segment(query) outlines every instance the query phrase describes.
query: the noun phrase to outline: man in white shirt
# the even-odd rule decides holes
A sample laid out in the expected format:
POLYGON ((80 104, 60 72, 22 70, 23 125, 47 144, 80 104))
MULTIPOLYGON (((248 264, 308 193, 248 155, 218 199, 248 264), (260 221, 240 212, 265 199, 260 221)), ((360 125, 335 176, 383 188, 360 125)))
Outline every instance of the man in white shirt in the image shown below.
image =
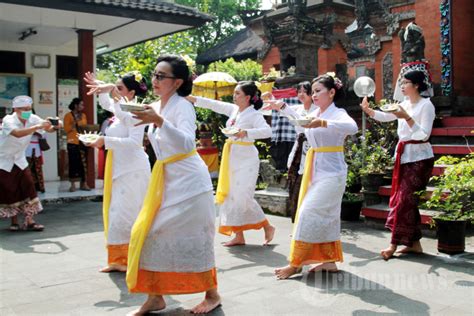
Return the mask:
POLYGON ((29 144, 33 133, 55 132, 61 125, 54 126, 47 120, 43 120, 39 116, 32 114, 32 99, 28 96, 17 96, 12 100, 13 113, 4 117, 0 134, 0 217, 12 218, 10 229, 12 231, 16 231, 20 229, 17 218, 18 214, 24 215, 24 228, 28 230, 39 231, 43 230, 44 226, 37 223, 32 218, 43 209, 37 195, 34 184, 25 154, 25 150, 29 144))

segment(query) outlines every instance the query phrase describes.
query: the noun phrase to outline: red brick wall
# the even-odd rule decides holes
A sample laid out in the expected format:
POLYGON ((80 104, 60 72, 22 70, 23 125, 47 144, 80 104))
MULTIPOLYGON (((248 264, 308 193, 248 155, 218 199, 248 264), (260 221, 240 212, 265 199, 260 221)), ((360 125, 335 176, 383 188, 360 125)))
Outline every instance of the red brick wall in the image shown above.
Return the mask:
POLYGON ((441 83, 441 65, 440 67, 441 60, 440 37, 440 8, 439 10, 440 0, 416 0, 415 5, 416 16, 415 21, 420 27, 422 27, 425 40, 425 57, 430 64, 433 83, 441 83))
POLYGON ((344 50, 341 44, 338 42, 330 49, 318 49, 318 74, 323 74, 327 72, 336 72, 336 64, 343 64, 347 62, 347 54, 344 50))
POLYGON ((269 72, 269 69, 275 65, 279 65, 280 63, 280 55, 279 50, 277 47, 273 46, 262 61, 262 72, 265 73, 269 72))
POLYGON ((473 43, 474 37, 474 2, 471 0, 457 0, 452 2, 451 6, 452 14, 452 45, 453 85, 454 91, 456 95, 469 96, 474 96, 474 47, 473 43))

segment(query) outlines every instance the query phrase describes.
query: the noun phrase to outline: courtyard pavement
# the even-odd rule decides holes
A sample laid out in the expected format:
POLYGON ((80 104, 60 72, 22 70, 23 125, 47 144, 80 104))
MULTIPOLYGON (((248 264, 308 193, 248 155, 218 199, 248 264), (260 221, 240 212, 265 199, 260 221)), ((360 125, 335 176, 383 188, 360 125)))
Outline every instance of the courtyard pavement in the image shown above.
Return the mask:
MULTIPOLYGON (((219 290, 222 297, 222 306, 211 315, 392 315, 474 315, 474 236, 466 239, 466 253, 452 257, 437 253, 435 239, 425 237, 422 242, 426 253, 422 255, 407 255, 385 262, 378 255, 379 251, 389 243, 389 232, 369 227, 362 222, 352 223, 342 222, 342 240, 345 261, 339 265, 341 272, 334 274, 310 274, 306 272, 289 280, 277 281, 272 273, 275 268, 285 265, 289 248, 291 224, 288 218, 268 216, 269 220, 278 228, 272 246, 262 247, 263 231, 246 232, 247 245, 227 249, 220 244, 228 238, 217 234, 215 245, 218 272, 219 290)), ((140 306, 147 296, 128 294, 123 273, 104 274, 97 272, 106 262, 101 216, 101 202, 79 201, 60 204, 47 204, 42 214, 36 219, 47 227, 44 232, 8 232, 9 221, 0 220, 0 315, 124 315, 140 306)), ((202 300, 202 294, 166 296, 167 308, 158 315, 189 315, 189 309, 202 300)))

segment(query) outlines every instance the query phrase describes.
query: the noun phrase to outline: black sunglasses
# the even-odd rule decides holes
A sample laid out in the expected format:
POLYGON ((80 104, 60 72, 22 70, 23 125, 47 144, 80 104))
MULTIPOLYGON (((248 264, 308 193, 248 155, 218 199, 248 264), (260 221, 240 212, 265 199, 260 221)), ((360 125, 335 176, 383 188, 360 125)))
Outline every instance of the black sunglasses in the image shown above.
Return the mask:
POLYGON ((153 76, 156 80, 161 81, 167 78, 170 79, 176 79, 176 77, 172 76, 168 76, 163 74, 155 73, 153 73, 152 78, 153 76))

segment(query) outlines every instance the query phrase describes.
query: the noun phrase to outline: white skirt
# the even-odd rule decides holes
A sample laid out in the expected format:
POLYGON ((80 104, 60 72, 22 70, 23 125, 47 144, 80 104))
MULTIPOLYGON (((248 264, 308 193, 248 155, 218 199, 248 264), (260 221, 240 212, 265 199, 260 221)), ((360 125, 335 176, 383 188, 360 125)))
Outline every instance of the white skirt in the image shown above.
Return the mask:
POLYGON ((131 229, 141 209, 142 205, 147 189, 150 176, 150 171, 146 170, 141 170, 124 174, 113 180, 111 200, 109 211, 109 219, 108 236, 107 241, 109 245, 120 245, 129 243, 130 237, 131 229))
POLYGON ((160 209, 158 214, 154 221, 143 247, 140 259, 140 269, 151 271, 168 272, 202 272, 212 270, 215 266, 214 248, 215 222, 216 212, 212 192, 205 192, 174 205, 160 209))
POLYGON ((339 176, 321 179, 317 181, 310 186, 301 205, 298 222, 294 238, 295 240, 310 243, 319 243, 330 242, 340 240, 340 217, 342 197, 345 189, 346 180, 346 176, 339 176))
POLYGON ((223 203, 219 206, 220 226, 241 226, 260 223, 266 219, 264 212, 260 206, 254 198, 259 169, 259 162, 258 158, 255 160, 241 161, 236 165, 231 163, 230 184, 228 196, 223 203))

